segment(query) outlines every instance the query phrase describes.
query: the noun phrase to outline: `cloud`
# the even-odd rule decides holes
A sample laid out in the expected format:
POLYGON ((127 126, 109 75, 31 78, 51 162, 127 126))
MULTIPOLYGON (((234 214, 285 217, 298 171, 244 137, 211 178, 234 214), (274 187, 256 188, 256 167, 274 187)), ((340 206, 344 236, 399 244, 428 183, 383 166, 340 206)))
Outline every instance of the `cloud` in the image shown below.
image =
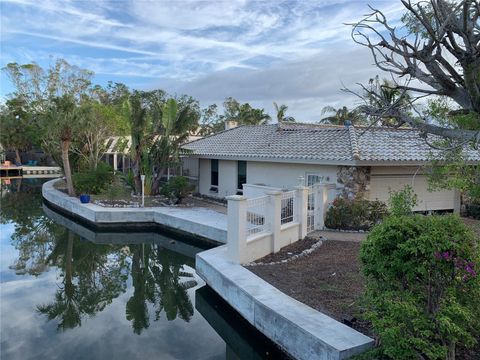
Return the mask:
MULTIPOLYGON (((340 90, 343 86, 354 87, 356 82, 364 82, 378 73, 377 69, 373 66, 369 53, 362 48, 358 47, 353 49, 333 48, 303 60, 284 63, 277 63, 266 69, 252 70, 230 69, 213 73, 186 83, 180 84, 175 90, 180 93, 186 93, 200 100, 205 104, 212 103, 220 104, 226 96, 231 96, 241 101, 249 102, 266 109, 271 110, 273 101, 284 103, 289 106, 289 113, 296 116, 298 120, 305 121, 319 120, 319 115, 323 106, 328 105, 352 105, 354 101, 353 96, 348 96, 340 90)), ((163 86, 162 81, 158 83, 154 85, 163 86)))
MULTIPOLYGON (((102 2, 6 0, 2 4, 2 67, 8 61, 25 62, 35 59, 42 67, 51 61, 49 55, 63 58, 76 65, 94 70, 100 83, 110 80, 144 88, 162 87, 171 92, 183 92, 199 98, 204 102, 221 102, 226 96, 234 96, 269 108, 272 101, 281 101, 289 105, 292 115, 306 119, 317 115, 319 104, 351 101, 339 90, 342 81, 348 84, 376 74, 376 69, 370 66, 368 51, 356 47, 350 38, 350 29, 345 23, 353 22, 369 11, 366 1, 328 0, 306 1, 279 0, 265 1, 240 0, 236 1, 154 1, 102 2)), ((382 8, 389 17, 398 22, 402 7, 400 2, 373 2, 374 6, 382 8)))

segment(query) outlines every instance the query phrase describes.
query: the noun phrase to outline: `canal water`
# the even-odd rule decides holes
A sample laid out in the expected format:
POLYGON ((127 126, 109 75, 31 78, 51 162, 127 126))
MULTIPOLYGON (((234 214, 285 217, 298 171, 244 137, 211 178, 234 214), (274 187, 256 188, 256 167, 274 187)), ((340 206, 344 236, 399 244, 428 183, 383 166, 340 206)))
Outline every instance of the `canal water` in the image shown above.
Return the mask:
POLYGON ((203 282, 194 271, 194 254, 202 249, 184 239, 171 239, 160 233, 113 230, 98 232, 50 209, 41 200, 41 179, 18 179, 1 185, 0 228, 0 359, 212 359, 280 359, 287 358, 273 344, 244 320, 203 282))

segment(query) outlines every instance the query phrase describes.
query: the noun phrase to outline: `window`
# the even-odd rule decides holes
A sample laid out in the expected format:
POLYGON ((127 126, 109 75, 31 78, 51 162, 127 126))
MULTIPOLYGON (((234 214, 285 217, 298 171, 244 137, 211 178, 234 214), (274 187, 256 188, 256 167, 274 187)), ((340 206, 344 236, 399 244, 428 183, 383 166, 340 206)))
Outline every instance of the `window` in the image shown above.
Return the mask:
POLYGON ((218 193, 218 159, 211 159, 211 184, 210 191, 218 193))
MULTIPOLYGON (((311 186, 319 183, 323 183, 325 178, 325 177, 320 174, 321 173, 307 173, 307 179, 306 184, 307 186, 311 186)), ((328 182, 328 177, 327 180, 328 182)))
POLYGON ((237 166, 237 188, 239 191, 243 190, 243 186, 247 181, 247 165, 246 161, 238 161, 237 166))

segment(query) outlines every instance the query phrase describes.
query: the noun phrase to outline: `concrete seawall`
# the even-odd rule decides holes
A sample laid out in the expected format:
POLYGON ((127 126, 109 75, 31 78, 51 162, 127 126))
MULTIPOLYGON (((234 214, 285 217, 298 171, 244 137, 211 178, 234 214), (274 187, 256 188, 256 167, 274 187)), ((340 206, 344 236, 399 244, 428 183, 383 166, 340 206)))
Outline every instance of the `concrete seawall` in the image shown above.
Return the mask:
POLYGON ((196 270, 200 277, 249 322, 264 334, 297 359, 304 360, 336 360, 345 359, 362 352, 373 346, 374 340, 290 297, 280 291, 242 266, 227 260, 226 246, 221 246, 196 254, 196 270))
POLYGON ((157 225, 173 232, 188 236, 197 237, 219 243, 226 243, 227 235, 227 220, 226 215, 209 209, 199 208, 179 208, 169 207, 147 208, 107 208, 93 204, 82 204, 78 198, 71 197, 55 188, 54 183, 60 180, 56 179, 47 182, 43 184, 42 191, 43 199, 51 206, 73 217, 97 227, 117 227, 137 225, 143 227, 147 227, 153 225, 157 225))

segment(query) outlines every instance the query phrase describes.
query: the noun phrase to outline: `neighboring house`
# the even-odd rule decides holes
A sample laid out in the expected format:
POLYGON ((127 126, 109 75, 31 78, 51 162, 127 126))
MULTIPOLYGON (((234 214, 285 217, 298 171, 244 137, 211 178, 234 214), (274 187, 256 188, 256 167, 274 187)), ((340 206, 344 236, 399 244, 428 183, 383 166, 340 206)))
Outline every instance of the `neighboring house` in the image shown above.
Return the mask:
MULTIPOLYGON (((376 128, 329 126, 323 125, 283 123, 279 124, 237 127, 185 144, 184 148, 192 151, 188 159, 198 159, 198 189, 201 194, 221 198, 230 195, 243 193, 243 184, 256 184, 286 189, 290 189, 301 182, 310 185, 320 182, 336 184, 337 190, 351 197, 360 192, 368 199, 386 201, 389 197, 389 191, 402 189, 406 185, 412 185, 418 197, 417 211, 442 210, 458 210, 460 205, 460 196, 455 190, 445 190, 429 192, 424 166, 429 163, 430 155, 439 155, 438 151, 431 148, 420 138, 417 131, 408 129, 376 128)), ((480 164, 480 152, 470 151, 468 155, 472 163, 480 164)))
MULTIPOLYGON (((130 151, 132 143, 131 136, 113 136, 106 139, 104 144, 105 148, 105 151, 101 159, 112 166, 114 170, 125 171, 129 170, 131 166, 131 158, 130 151)), ((197 168, 196 163, 190 164, 189 160, 185 159, 184 161, 186 168, 182 173, 183 175, 197 177, 195 172, 197 168)), ((190 142, 201 138, 200 136, 190 135, 187 142, 190 142)), ((175 173, 175 169, 171 169, 172 175, 175 173)))

